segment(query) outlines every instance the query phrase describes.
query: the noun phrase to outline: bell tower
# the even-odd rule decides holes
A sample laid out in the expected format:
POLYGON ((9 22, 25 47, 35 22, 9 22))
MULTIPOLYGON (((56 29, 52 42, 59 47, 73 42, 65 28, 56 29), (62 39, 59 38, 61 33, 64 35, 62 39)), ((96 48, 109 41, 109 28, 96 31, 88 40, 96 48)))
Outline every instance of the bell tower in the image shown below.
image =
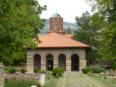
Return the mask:
POLYGON ((49 21, 50 25, 49 30, 47 33, 55 32, 60 34, 64 34, 63 29, 63 19, 59 14, 55 13, 56 14, 51 15, 53 16, 49 19, 50 23, 49 21))

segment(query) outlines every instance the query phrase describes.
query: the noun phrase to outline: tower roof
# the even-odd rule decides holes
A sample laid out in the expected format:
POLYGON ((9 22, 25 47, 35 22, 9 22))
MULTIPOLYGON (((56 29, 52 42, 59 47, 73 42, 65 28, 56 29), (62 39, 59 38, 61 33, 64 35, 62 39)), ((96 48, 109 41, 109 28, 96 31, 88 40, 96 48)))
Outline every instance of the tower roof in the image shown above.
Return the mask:
POLYGON ((52 15, 52 18, 56 17, 59 18, 63 18, 57 13, 56 13, 52 15))

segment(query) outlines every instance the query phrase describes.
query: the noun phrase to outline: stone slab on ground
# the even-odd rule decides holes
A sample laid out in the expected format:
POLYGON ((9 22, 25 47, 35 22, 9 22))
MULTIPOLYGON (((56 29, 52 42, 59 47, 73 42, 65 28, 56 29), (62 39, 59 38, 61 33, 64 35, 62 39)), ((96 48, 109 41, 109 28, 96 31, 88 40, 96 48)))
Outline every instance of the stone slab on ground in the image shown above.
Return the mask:
POLYGON ((89 79, 88 79, 80 72, 66 72, 65 71, 64 76, 60 77, 57 84, 57 87, 99 87, 97 86, 101 87, 103 86, 101 86, 95 82, 93 82, 89 79))

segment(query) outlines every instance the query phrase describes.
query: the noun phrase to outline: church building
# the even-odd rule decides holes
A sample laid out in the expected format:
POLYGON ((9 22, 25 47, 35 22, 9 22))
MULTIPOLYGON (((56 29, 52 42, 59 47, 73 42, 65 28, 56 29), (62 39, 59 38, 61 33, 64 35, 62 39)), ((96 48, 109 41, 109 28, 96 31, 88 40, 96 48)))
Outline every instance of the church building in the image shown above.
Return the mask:
POLYGON ((27 72, 33 72, 35 68, 36 69, 48 71, 50 71, 57 67, 62 68, 63 68, 63 70, 67 72, 76 71, 81 71, 81 69, 86 67, 88 60, 88 51, 92 50, 91 49, 90 46, 80 42, 74 40, 74 35, 72 34, 65 34, 63 31, 63 19, 58 13, 54 13, 50 19, 49 18, 50 23, 49 32, 48 30, 47 34, 42 34, 38 35, 39 40, 43 42, 39 43, 38 42, 37 48, 35 50, 31 50, 29 47, 25 47, 27 48, 27 72))

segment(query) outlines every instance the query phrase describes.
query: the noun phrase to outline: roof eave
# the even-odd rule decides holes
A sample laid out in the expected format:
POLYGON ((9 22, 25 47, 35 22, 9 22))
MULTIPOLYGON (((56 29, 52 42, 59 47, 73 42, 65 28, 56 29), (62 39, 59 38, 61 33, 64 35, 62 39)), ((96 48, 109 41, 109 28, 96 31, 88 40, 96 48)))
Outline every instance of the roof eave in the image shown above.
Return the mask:
MULTIPOLYGON (((41 49, 44 48, 44 49, 47 48, 45 49, 54 48, 86 48, 90 51, 92 51, 90 47, 89 46, 87 47, 36 47, 41 49)), ((27 49, 31 47, 21 47, 23 48, 27 48, 27 49)))

